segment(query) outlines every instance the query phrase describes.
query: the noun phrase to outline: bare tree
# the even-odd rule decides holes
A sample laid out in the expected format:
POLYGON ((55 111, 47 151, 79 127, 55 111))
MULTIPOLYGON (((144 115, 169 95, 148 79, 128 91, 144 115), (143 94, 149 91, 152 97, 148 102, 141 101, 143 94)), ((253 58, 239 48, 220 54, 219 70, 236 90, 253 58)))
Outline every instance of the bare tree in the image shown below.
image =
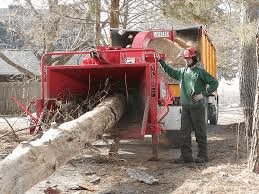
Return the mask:
MULTIPOLYGON (((85 49, 93 45, 93 38, 94 40, 93 32, 94 28, 92 27, 93 21, 90 16, 89 7, 82 4, 60 4, 58 0, 48 0, 48 7, 39 9, 37 9, 32 5, 31 1, 25 1, 27 2, 26 6, 18 5, 13 7, 10 11, 10 16, 8 21, 7 21, 9 29, 19 35, 19 37, 23 40, 24 44, 23 48, 32 50, 40 62, 42 54, 55 51, 55 50, 74 51, 85 49)), ((54 65, 65 64, 72 56, 57 57, 49 57, 47 60, 48 65, 54 65)), ((8 64, 14 67, 22 66, 22 65, 11 63, 7 56, 3 57, 9 60, 8 64)), ((29 74, 25 69, 19 68, 18 70, 25 74, 29 74)))

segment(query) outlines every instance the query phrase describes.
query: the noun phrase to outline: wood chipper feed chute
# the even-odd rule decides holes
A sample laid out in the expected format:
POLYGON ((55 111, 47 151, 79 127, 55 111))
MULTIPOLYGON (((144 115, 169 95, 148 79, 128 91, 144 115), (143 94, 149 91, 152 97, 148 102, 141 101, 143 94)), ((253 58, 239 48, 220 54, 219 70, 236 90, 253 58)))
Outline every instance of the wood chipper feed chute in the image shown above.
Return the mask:
POLYGON ((47 91, 46 98, 54 98, 65 97, 69 95, 84 93, 87 94, 91 90, 95 90, 98 85, 102 84, 105 80, 110 79, 114 82, 123 80, 125 79, 130 80, 132 79, 143 80, 145 69, 145 65, 138 65, 134 66, 134 68, 123 65, 119 66, 112 67, 107 65, 94 65, 90 66, 71 66, 49 67, 47 69, 47 91))

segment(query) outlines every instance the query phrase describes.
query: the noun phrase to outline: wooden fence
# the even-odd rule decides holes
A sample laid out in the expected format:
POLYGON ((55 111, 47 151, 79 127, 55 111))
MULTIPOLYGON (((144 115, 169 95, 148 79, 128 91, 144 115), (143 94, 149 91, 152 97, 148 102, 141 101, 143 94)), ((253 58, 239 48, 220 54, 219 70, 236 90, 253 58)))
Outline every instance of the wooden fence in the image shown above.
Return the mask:
POLYGON ((25 83, 23 82, 0 82, 0 115, 18 115, 23 113, 23 112, 19 106, 10 97, 15 96, 23 105, 27 106, 31 101, 36 99, 36 98, 40 97, 41 93, 41 87, 40 82, 25 83))

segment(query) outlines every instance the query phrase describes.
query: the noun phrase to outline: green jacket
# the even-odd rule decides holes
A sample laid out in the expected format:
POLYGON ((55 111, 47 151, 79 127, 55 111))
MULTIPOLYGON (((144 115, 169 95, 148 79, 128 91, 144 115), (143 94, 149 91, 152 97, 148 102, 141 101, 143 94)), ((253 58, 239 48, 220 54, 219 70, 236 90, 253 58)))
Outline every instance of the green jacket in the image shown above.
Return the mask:
POLYGON ((201 104, 202 104, 206 101, 202 100, 200 101, 202 102, 197 102, 193 101, 192 96, 192 95, 201 93, 206 97, 208 96, 217 89, 218 85, 218 81, 212 76, 203 69, 199 67, 196 67, 192 68, 186 67, 178 69, 172 68, 165 63, 166 62, 159 60, 160 63, 166 73, 173 78, 180 81, 181 93, 181 103, 183 106, 187 106, 196 107, 201 104))

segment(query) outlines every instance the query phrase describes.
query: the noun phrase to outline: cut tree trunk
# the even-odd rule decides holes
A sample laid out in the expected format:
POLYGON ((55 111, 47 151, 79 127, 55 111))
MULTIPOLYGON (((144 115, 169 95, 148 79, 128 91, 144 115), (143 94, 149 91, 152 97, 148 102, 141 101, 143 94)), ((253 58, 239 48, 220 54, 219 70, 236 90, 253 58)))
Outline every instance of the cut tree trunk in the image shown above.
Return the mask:
POLYGON ((123 114, 124 110, 124 97, 108 97, 103 101, 94 109, 92 111, 88 112, 76 119, 62 124, 56 128, 51 128, 39 139, 26 144, 26 143, 21 144, 6 158, 0 163, 0 193, 6 193, 19 194, 23 193, 45 178, 51 175, 57 169, 82 151, 86 143, 92 143, 96 141, 98 136, 109 130, 119 121, 123 114))

